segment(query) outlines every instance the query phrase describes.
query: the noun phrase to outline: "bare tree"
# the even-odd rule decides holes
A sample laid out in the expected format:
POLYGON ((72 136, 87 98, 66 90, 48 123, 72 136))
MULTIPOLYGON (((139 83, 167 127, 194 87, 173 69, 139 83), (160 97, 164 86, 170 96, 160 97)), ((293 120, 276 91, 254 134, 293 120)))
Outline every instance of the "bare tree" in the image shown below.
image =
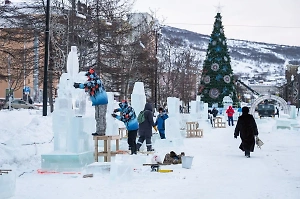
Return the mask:
POLYGON ((175 40, 171 39, 162 38, 165 44, 161 47, 160 56, 160 67, 159 69, 161 86, 160 84, 160 103, 163 104, 166 102, 167 97, 171 96, 180 98, 185 104, 192 100, 196 98, 196 85, 197 77, 200 72, 199 68, 200 64, 200 60, 188 49, 180 49, 175 40))

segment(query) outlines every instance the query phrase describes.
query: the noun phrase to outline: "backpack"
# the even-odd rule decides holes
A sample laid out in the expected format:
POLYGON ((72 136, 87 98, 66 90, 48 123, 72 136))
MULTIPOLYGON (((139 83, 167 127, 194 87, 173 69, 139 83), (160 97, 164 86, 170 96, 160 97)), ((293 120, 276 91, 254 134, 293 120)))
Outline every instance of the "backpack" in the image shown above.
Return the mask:
POLYGON ((138 116, 137 119, 138 123, 140 124, 144 122, 145 120, 144 112, 146 111, 141 111, 138 116))

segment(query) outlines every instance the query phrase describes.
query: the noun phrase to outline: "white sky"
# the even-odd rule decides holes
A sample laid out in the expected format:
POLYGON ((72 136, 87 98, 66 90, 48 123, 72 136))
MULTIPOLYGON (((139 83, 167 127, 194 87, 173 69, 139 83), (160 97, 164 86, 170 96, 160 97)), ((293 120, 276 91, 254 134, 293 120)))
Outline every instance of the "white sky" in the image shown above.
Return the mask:
POLYGON ((238 39, 262 42, 280 44, 300 46, 300 0, 209 0, 136 0, 133 9, 134 12, 149 12, 153 11, 158 19, 164 24, 204 34, 210 35, 213 28, 214 18, 217 12, 217 6, 220 4, 222 8, 221 11, 222 19, 225 31, 225 36, 229 39, 238 39))

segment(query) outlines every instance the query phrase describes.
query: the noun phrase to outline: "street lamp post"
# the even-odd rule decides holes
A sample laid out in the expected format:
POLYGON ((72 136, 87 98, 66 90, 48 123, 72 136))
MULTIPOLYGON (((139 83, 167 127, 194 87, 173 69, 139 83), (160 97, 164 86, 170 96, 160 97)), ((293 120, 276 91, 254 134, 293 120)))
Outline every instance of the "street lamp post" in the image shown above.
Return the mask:
POLYGON ((48 87, 47 83, 48 77, 48 73, 49 55, 49 50, 50 32, 50 0, 47 0, 46 11, 46 20, 45 37, 45 49, 44 66, 44 72, 43 89, 43 116, 47 116, 47 105, 48 99, 47 95, 48 87))

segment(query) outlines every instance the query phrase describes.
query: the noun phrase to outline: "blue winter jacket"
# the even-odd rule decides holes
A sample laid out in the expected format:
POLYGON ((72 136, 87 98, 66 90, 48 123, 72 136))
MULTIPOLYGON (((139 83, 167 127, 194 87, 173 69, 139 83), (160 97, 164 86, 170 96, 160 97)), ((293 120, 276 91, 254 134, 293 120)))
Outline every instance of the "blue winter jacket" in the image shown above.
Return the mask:
POLYGON ((99 79, 91 80, 90 80, 85 83, 80 83, 79 86, 80 89, 85 89, 89 90, 89 89, 98 85, 99 87, 97 91, 93 96, 91 94, 90 97, 93 106, 99 105, 103 105, 108 104, 108 99, 107 94, 105 90, 104 86, 101 80, 98 78, 99 79))
POLYGON ((168 116, 164 111, 163 113, 158 115, 156 120, 155 125, 157 125, 158 130, 165 130, 165 121, 168 117, 168 116))
POLYGON ((117 115, 116 118, 117 119, 123 122, 124 122, 125 125, 128 131, 134 130, 138 130, 139 129, 139 125, 137 119, 134 109, 132 107, 128 106, 128 107, 121 109, 120 107, 118 110, 121 114, 122 115, 117 115))

